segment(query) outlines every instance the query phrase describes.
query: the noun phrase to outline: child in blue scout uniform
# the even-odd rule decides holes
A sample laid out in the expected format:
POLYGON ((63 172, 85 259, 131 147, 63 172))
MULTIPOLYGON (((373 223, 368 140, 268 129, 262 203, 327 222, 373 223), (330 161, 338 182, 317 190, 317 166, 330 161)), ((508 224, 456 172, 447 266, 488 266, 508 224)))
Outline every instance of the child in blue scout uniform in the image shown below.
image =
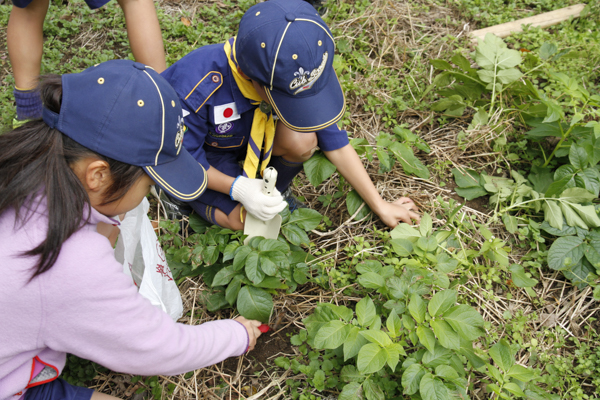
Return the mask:
POLYGON ((347 133, 336 125, 345 112, 344 95, 332 65, 335 47, 331 33, 311 4, 298 0, 271 0, 254 5, 242 17, 237 36, 223 44, 209 45, 191 52, 165 71, 163 75, 176 90, 182 103, 186 125, 189 130, 184 139, 184 147, 206 168, 208 175, 208 190, 197 200, 190 203, 193 209, 209 222, 233 229, 243 229, 244 210, 263 220, 268 220, 285 208, 286 204, 279 193, 272 197, 262 194, 261 174, 266 166, 273 166, 278 171, 277 190, 284 191, 318 146, 386 225, 393 228, 401 221, 419 220, 415 204, 407 197, 391 203, 383 200, 372 183, 357 154, 349 143, 347 133), (273 120, 273 113, 279 118, 276 125, 273 120))
MULTIPOLYGON (((10 16, 7 29, 7 47, 15 81, 15 88, 13 92, 16 101, 17 117, 13 123, 14 128, 29 119, 41 118, 42 102, 39 92, 35 90, 40 72, 43 49, 43 25, 49 6, 49 0, 12 0, 13 6, 10 16)), ((117 0, 123 10, 127 26, 127 32, 132 52, 136 60, 150 66, 160 73, 166 68, 165 57, 162 38, 153 0, 117 0)), ((87 5, 92 9, 100 8, 111 0, 86 0, 87 5)))

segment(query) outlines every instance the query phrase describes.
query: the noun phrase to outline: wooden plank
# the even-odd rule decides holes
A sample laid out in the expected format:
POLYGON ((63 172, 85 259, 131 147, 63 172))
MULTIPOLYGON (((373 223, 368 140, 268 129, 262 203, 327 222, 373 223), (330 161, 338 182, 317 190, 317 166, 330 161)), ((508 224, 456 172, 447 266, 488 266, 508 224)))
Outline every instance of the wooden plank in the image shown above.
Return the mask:
POLYGON ((529 25, 543 28, 560 23, 572 17, 576 18, 580 16, 581 12, 585 6, 585 4, 579 4, 567 7, 534 16, 493 26, 487 28, 476 30, 470 33, 470 35, 475 42, 477 38, 484 38, 487 33, 492 33, 502 38, 506 37, 513 33, 523 32, 522 25, 529 25))

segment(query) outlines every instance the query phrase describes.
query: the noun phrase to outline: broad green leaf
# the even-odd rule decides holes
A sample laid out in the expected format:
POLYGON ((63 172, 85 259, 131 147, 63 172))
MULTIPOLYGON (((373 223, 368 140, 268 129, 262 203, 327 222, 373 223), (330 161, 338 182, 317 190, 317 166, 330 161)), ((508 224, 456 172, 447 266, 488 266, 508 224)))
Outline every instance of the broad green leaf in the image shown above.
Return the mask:
POLYGON ((435 377, 430 373, 426 373, 423 377, 420 382, 420 394, 423 400, 451 400, 452 398, 448 390, 441 380, 435 377))
POLYGON ((441 345, 445 347, 445 348, 457 350, 460 348, 460 338, 458 334, 454 331, 446 321, 438 319, 430 321, 430 323, 441 345))
POLYGON ((411 315, 419 324, 423 322, 425 318, 426 310, 426 304, 421 297, 421 296, 416 293, 413 293, 409 302, 408 309, 411 315))
MULTIPOLYGON (((309 231, 315 229, 320 223, 323 217, 318 211, 307 208, 297 208, 291 215, 288 223, 297 225, 305 231, 309 231)), ((276 249, 282 251, 284 250, 278 249, 276 249)), ((278 242, 284 244, 286 243, 278 242)))
POLYGON ((512 264, 509 268, 511 272, 511 278, 514 285, 521 288, 526 287, 533 287, 539 282, 535 279, 531 278, 526 275, 524 268, 520 265, 516 264, 512 264))
POLYGON ((252 252, 252 249, 248 246, 241 246, 237 251, 235 254, 233 266, 236 271, 237 271, 241 270, 244 266, 246 261, 247 256, 252 252))
POLYGON ((490 348, 489 353, 492 358, 497 366, 507 373, 515 363, 514 357, 510 348, 506 340, 502 339, 490 348))
POLYGON ((310 158, 304 162, 304 170, 307 177, 311 184, 316 187, 320 185, 324 181, 330 177, 336 170, 336 168, 326 157, 322 152, 317 152, 310 158))
POLYGON ((390 338, 387 334, 382 331, 375 330, 364 330, 359 332, 360 336, 361 335, 370 342, 375 343, 382 347, 390 346, 392 342, 390 338))
POLYGON ((268 323, 269 318, 273 309, 273 303, 271 295, 262 289, 246 285, 247 286, 242 287, 238 294, 237 301, 237 308, 240 314, 247 319, 258 320, 264 323, 268 323))
MULTIPOLYGON (((593 168, 587 168, 582 171, 577 173, 575 177, 575 181, 578 186, 584 188, 588 191, 592 193, 600 193, 600 173, 596 168, 592 167, 593 168)), ((600 139, 598 142, 600 143, 600 139)))
POLYGON ((548 255, 548 263, 549 267, 555 270, 564 270, 577 264, 583 256, 583 247, 582 249, 583 240, 576 236, 565 236, 557 239, 550 248, 548 255))
POLYGON ((569 269, 563 270, 563 273, 566 278, 570 280, 573 285, 577 286, 581 289, 586 286, 592 283, 592 280, 596 275, 593 274, 597 271, 585 258, 578 263, 573 266, 569 269))
POLYGON ((364 260, 366 261, 362 261, 356 265, 356 271, 361 274, 365 274, 369 272, 378 273, 382 270, 382 265, 379 261, 373 260, 364 260))
POLYGON ((484 188, 480 186, 475 186, 477 187, 460 188, 456 188, 455 190, 458 195, 462 197, 466 200, 469 201, 474 199, 480 197, 487 195, 489 193, 484 188))
POLYGON ((380 164, 380 168, 383 172, 387 172, 388 171, 392 168, 392 164, 390 156, 386 148, 382 149, 378 147, 376 151, 377 157, 379 160, 380 164))
POLYGON ((221 269, 214 277, 212 283, 211 287, 219 286, 223 286, 228 284, 231 280, 237 273, 234 269, 233 265, 231 265, 221 269))
POLYGON ((385 282, 384 278, 380 275, 376 273, 372 272, 366 272, 368 273, 359 275, 357 280, 359 284, 366 288, 371 289, 378 289, 385 286, 385 282))
POLYGON ((569 151, 569 161, 575 168, 583 170, 588 164, 588 154, 584 148, 576 144, 572 144, 569 151))
POLYGON ((384 400, 385 398, 384 394, 382 390, 378 384, 374 382, 370 379, 366 379, 363 384, 363 388, 364 394, 367 400, 384 400))
POLYGON ((410 241, 414 243, 420 237, 421 237, 420 233, 416 229, 409 225, 405 223, 399 223, 391 232, 391 239, 405 239, 410 241))
POLYGON ((338 398, 338 400, 356 400, 360 398, 361 388, 361 384, 357 382, 351 382, 344 386, 338 398))
POLYGON ((228 303, 225 297, 225 293, 223 291, 219 291, 217 292, 212 294, 208 297, 207 302, 207 307, 208 311, 213 312, 226 307, 228 306, 228 303))
POLYGON ((369 297, 365 297, 358 302, 356 306, 356 311, 357 319, 359 324, 364 327, 371 325, 375 320, 377 316, 375 306, 373 302, 369 297))
POLYGON ((408 395, 412 395, 416 393, 419 389, 419 385, 422 378, 425 375, 426 371, 420 363, 414 363, 409 366, 404 372, 402 376, 401 384, 404 389, 402 394, 408 395))
MULTIPOLYGON (((364 202, 356 190, 351 190, 348 194, 346 198, 346 205, 350 216, 354 215, 358 209, 364 202)), ((360 220, 367 216, 371 211, 371 210, 367 204, 365 204, 358 214, 357 213, 353 220, 360 220)))
POLYGON ((600 219, 599 219, 595 209, 593 205, 584 206, 577 204, 570 204, 570 208, 576 212, 588 229, 591 228, 595 228, 600 227, 600 219))
POLYGON ((437 342, 433 352, 427 350, 423 355, 422 361, 425 366, 430 368, 434 368, 440 365, 447 365, 450 360, 452 356, 451 351, 442 346, 437 342))
POLYGON ((558 51, 557 47, 554 43, 550 43, 546 42, 541 47, 539 51, 540 58, 543 60, 547 60, 558 51))
POLYGON ((320 369, 316 371, 312 380, 312 383, 317 390, 321 391, 325 389, 325 372, 320 369))
POLYGON ((543 203, 544 217, 546 222, 553 228, 559 230, 563 230, 563 217, 561 209, 555 201, 551 200, 547 200, 543 203))
POLYGON ((443 314, 444 319, 460 336, 466 340, 474 340, 481 336, 482 332, 480 328, 483 327, 484 320, 479 313, 473 308, 467 305, 459 305, 452 308, 443 314))
POLYGON ((452 55, 451 60, 452 62, 463 70, 468 71, 472 69, 470 65, 470 62, 461 54, 459 53, 452 55))
POLYGON ((437 292, 431 299, 428 305, 428 309, 430 316, 435 317, 439 315, 444 313, 453 306, 454 306, 457 300, 457 294, 455 290, 443 290, 437 292))
POLYGON ((338 317, 342 319, 347 322, 350 322, 352 319, 354 314, 352 310, 347 307, 343 306, 339 306, 334 304, 328 303, 321 303, 322 308, 328 308, 338 317))
POLYGON ((400 344, 395 343, 386 347, 385 349, 387 353, 387 359, 386 361, 391 370, 394 371, 396 370, 396 367, 399 361, 400 354, 406 355, 406 353, 400 344))
POLYGON ((411 255, 413 251, 413 243, 406 239, 392 239, 388 242, 392 245, 392 248, 398 257, 407 257, 411 255))
POLYGON ((544 123, 534 124, 535 128, 527 132, 526 135, 531 138, 537 138, 553 136, 558 138, 562 137, 561 130, 559 125, 556 121, 555 123, 544 123))
POLYGON ((527 368, 517 364, 515 364, 510 368, 508 372, 508 376, 509 376, 523 382, 528 382, 534 378, 535 378, 535 373, 531 370, 527 368))
POLYGON ((600 269, 600 252, 598 248, 598 246, 593 246, 593 242, 592 241, 592 245, 585 243, 582 245, 582 249, 585 257, 590 263, 590 264, 598 269, 600 269))
POLYGON ((390 149, 393 153, 402 166, 404 170, 407 174, 413 174, 420 178, 425 179, 429 179, 430 175, 428 169, 423 165, 419 159, 415 157, 413 152, 411 148, 407 145, 403 143, 395 142, 391 145, 390 149))
MULTIPOLYGON (((235 255, 235 251, 240 247, 240 243, 238 242, 230 242, 226 247, 224 251, 223 252, 223 262, 225 262, 233 259, 235 255)), ((191 214, 194 215, 198 215, 196 214, 191 214)))
MULTIPOLYGON (((435 371, 436 375, 447 380, 454 380, 459 378, 459 375, 455 369, 449 366, 445 365, 440 365, 435 368, 435 371)), ((461 366, 462 368, 462 363, 461 366)))
POLYGON ((267 253, 261 253, 259 258, 260 262, 260 268, 265 274, 270 276, 274 276, 277 274, 278 268, 276 264, 269 258, 267 253))
POLYGON ((516 81, 521 78, 522 74, 518 69, 514 68, 510 68, 503 70, 499 71, 497 75, 497 79, 502 83, 506 85, 516 81))
POLYGON ((563 191, 560 196, 560 199, 572 203, 584 203, 593 201, 597 196, 591 193, 585 189, 581 188, 573 187, 575 188, 569 188, 563 191))
POLYGON ((502 220, 508 232, 514 234, 516 233, 518 228, 517 219, 515 216, 507 214, 502 215, 502 220))
POLYGON ((225 298, 232 307, 235 303, 242 284, 242 280, 241 275, 236 275, 229 284, 226 289, 225 294, 225 298))
POLYGON ((401 300, 405 298, 407 294, 409 288, 407 283, 400 278, 396 276, 392 276, 387 280, 386 285, 388 289, 390 295, 395 299, 401 300))
POLYGON ((460 170, 455 168, 451 171, 454 177, 456 184, 461 188, 466 188, 476 186, 480 186, 480 175, 476 171, 468 169, 460 170))
POLYGON ((389 315, 386 321, 386 326, 392 337, 396 337, 400 335, 400 333, 403 329, 402 322, 395 309, 393 309, 389 315))
POLYGON ((431 237, 420 237, 417 241, 417 246, 421 249, 427 252, 434 252, 437 248, 437 244, 438 246, 437 239, 433 236, 429 236, 431 237))
POLYGON ((431 65, 435 68, 439 70, 448 70, 452 69, 452 68, 451 64, 444 60, 440 59, 432 59, 434 60, 430 60, 431 65))
POLYGON ((351 358, 357 355, 362 347, 369 342, 364 337, 359 334, 360 330, 359 328, 354 326, 355 327, 350 328, 347 338, 343 345, 344 361, 346 361, 351 358))
POLYGON ((435 348, 436 343, 436 339, 434 334, 432 330, 422 325, 418 325, 416 332, 418 337, 421 344, 431 352, 433 353, 435 348))
POLYGON ((304 244, 308 245, 310 242, 308 236, 304 230, 298 226, 294 224, 287 224, 281 227, 282 233, 289 242, 297 246, 304 244))
POLYGON ((541 229, 552 235, 557 236, 568 236, 575 235, 576 233, 576 229, 577 228, 573 227, 568 226, 563 220, 563 225, 562 229, 558 229, 551 226, 550 225, 547 221, 545 221, 540 225, 540 229, 541 229))
POLYGON ((339 320, 335 320, 327 323, 319 329, 315 337, 314 342, 315 347, 321 349, 335 349, 342 345, 346 339, 350 331, 350 326, 339 320))
POLYGON ((432 229, 432 220, 431 216, 427 213, 424 213, 422 217, 421 218, 420 225, 419 229, 422 236, 427 236, 431 233, 432 229))
POLYGON ((519 397, 523 397, 526 395, 525 394, 522 390, 517 384, 510 382, 505 384, 502 387, 502 389, 506 390, 511 393, 519 397))
POLYGON ((357 368, 353 365, 345 365, 342 369, 340 373, 340 379, 344 382, 360 382, 364 380, 364 376, 358 372, 357 368))
POLYGON ((281 278, 280 278, 273 276, 266 276, 261 282, 255 285, 257 287, 268 289, 285 289, 288 287, 283 283, 281 282, 281 278))
POLYGON ((259 267, 259 253, 253 250, 246 259, 245 270, 247 276, 254 284, 258 284, 265 278, 265 274, 259 267))
POLYGON ((383 368, 387 361, 387 354, 386 350, 382 348, 378 345, 374 343, 370 343, 363 346, 359 352, 357 360, 357 367, 359 371, 364 374, 369 374, 377 372, 383 368))

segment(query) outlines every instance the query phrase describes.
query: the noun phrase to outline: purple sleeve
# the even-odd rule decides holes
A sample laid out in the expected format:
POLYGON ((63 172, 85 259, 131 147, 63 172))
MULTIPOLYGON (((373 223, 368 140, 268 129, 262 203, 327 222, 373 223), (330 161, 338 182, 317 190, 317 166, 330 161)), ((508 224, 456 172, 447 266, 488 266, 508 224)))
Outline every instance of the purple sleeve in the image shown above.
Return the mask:
POLYGON ((324 151, 331 151, 339 149, 349 144, 349 141, 347 132, 339 127, 337 124, 334 124, 322 130, 316 132, 318 140, 319 147, 324 151))
POLYGON ((244 326, 233 320, 217 320, 194 326, 176 323, 166 314, 140 295, 130 279, 122 271, 122 267, 114 258, 113 251, 106 239, 95 233, 76 234, 63 245, 57 264, 61 262, 64 267, 50 269, 51 278, 43 289, 45 299, 42 335, 45 345, 55 350, 67 352, 96 362, 115 371, 143 375, 173 375, 183 373, 217 363, 229 357, 242 355, 248 347, 248 335, 244 326))

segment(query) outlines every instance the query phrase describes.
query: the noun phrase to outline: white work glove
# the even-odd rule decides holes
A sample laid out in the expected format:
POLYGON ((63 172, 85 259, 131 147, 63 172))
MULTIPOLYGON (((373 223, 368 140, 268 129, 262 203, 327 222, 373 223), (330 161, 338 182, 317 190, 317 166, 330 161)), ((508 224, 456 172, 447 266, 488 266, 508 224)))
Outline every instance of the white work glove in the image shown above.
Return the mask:
POLYGON ((230 191, 230 197, 234 200, 240 202, 250 214, 263 221, 267 221, 271 219, 276 215, 287 207, 287 203, 283 199, 279 191, 275 188, 272 195, 267 195, 262 192, 263 186, 263 179, 252 179, 242 176, 238 176, 234 182, 230 191))

